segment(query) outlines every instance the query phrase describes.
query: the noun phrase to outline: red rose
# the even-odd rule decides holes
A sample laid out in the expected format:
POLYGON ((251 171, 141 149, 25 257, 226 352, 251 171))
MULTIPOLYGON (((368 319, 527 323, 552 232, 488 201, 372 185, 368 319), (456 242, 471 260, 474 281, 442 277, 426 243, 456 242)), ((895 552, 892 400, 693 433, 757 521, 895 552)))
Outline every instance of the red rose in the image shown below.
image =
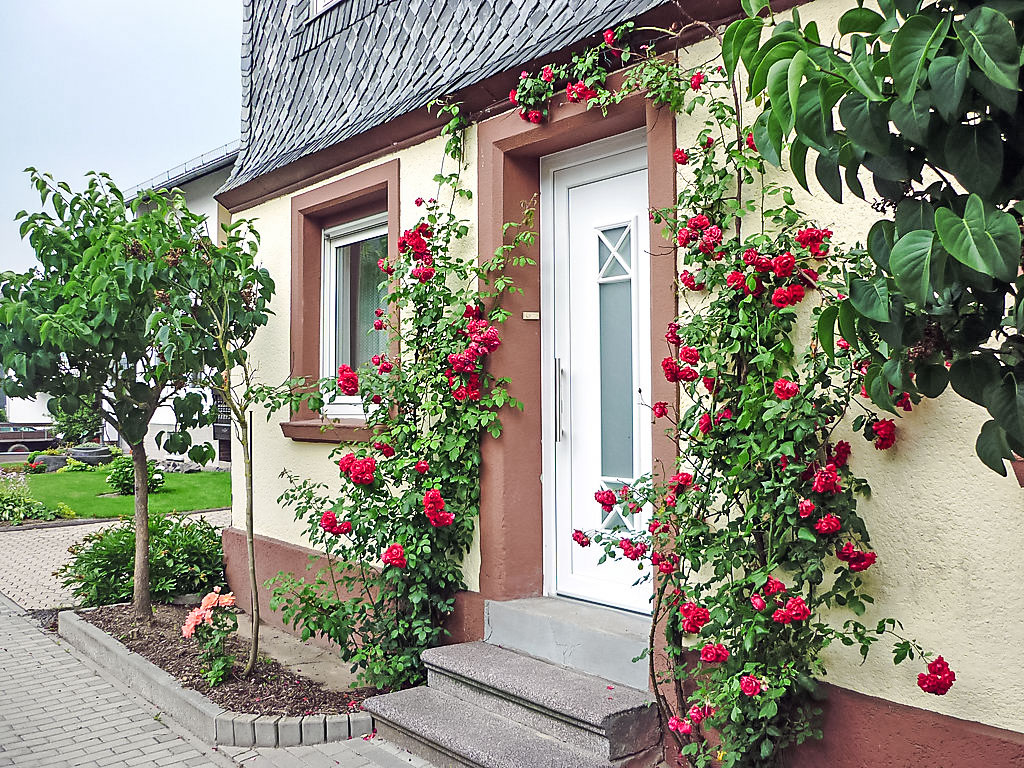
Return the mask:
POLYGON ((348 364, 344 364, 339 367, 337 381, 339 389, 345 396, 354 396, 358 393, 359 381, 357 375, 348 364))
POLYGON ((341 457, 338 462, 339 469, 343 474, 347 474, 356 458, 354 453, 348 453, 341 457))
POLYGON ((786 587, 785 584, 771 576, 769 576, 763 588, 765 595, 770 596, 781 593, 786 591, 786 587))
MULTIPOLYGON (((679 323, 673 321, 668 324, 665 336, 666 340, 671 344, 675 346, 680 346, 681 342, 678 332, 681 327, 679 323)), ((686 361, 689 362, 697 362, 695 361, 686 361)))
POLYGON ((707 149, 709 149, 713 146, 714 142, 714 138, 710 136, 709 136, 705 139, 704 146, 707 149))
POLYGON ((697 239, 697 234, 686 228, 684 228, 679 230, 677 237, 678 244, 682 247, 686 247, 690 243, 697 239))
POLYGON ((851 453, 851 446, 849 442, 845 441, 840 441, 834 446, 833 457, 834 464, 838 467, 842 467, 847 465, 849 457, 851 453))
POLYGON ((827 229, 808 228, 798 232, 795 239, 803 247, 809 250, 812 255, 817 258, 824 258, 827 254, 828 250, 827 245, 823 250, 822 245, 826 239, 832 236, 832 231, 827 229))
POLYGON ((789 304, 794 305, 805 299, 805 290, 803 286, 799 284, 792 284, 787 289, 789 296, 789 304))
POLYGON ((429 464, 424 460, 418 460, 414 466, 415 471, 421 474, 425 474, 429 469, 429 464))
POLYGON ((636 544, 630 538, 624 538, 619 541, 619 546, 623 551, 624 556, 629 559, 634 561, 640 559, 646 553, 647 545, 643 543, 636 544))
POLYGON ((792 275, 795 265, 795 257, 788 251, 775 257, 771 262, 772 268, 777 277, 786 277, 792 275))
POLYGON ((686 382, 693 382, 699 378, 698 372, 693 368, 687 365, 682 367, 679 373, 679 380, 686 382))
POLYGON ((721 410, 716 415, 714 419, 714 424, 717 425, 724 421, 732 418, 733 414, 730 408, 726 407, 721 410))
POLYGON ((677 148, 673 153, 673 159, 677 164, 682 165, 687 164, 688 160, 688 156, 686 152, 682 149, 677 148))
POLYGON ((404 555, 404 550, 401 544, 395 543, 387 547, 382 556, 382 562, 386 565, 390 565, 403 570, 408 564, 404 555))
POLYGON ((766 606, 766 602, 760 594, 756 593, 751 596, 750 601, 752 606, 756 611, 760 611, 764 610, 766 606))
POLYGON ((840 480, 834 464, 830 463, 823 469, 818 470, 815 474, 812 489, 815 492, 823 494, 838 494, 841 490, 840 480))
POLYGON ((746 696, 751 697, 758 695, 762 690, 761 685, 757 678, 751 675, 746 675, 740 678, 740 689, 746 696))
POLYGON ((356 459, 353 461, 349 470, 349 477, 353 483, 363 485, 368 485, 373 483, 375 479, 376 460, 370 456, 366 458, 356 459))
POLYGON ((726 661, 729 657, 729 651, 721 644, 706 644, 701 651, 701 660, 707 663, 720 663, 726 661))
POLYGON ((739 290, 745 289, 746 284, 746 280, 745 276, 742 272, 734 270, 727 275, 726 284, 730 289, 739 290))
POLYGON ((690 79, 690 83, 691 89, 695 91, 700 90, 702 85, 706 79, 706 75, 702 72, 697 72, 692 75, 690 79))
POLYGON ((707 624, 710 619, 709 613, 707 609, 691 601, 680 605, 680 614, 684 617, 681 626, 684 632, 691 634, 699 633, 702 627, 707 624))
POLYGON ((772 304, 777 308, 782 309, 788 307, 791 303, 790 293, 786 288, 780 287, 774 290, 771 299, 772 304))
POLYGON ((668 484, 674 487, 675 493, 682 493, 693 486, 693 475, 687 472, 681 472, 671 476, 668 480, 668 484))
POLYGON ((689 229, 703 230, 710 226, 711 222, 707 216, 703 214, 699 214, 689 219, 687 225, 689 229))
POLYGON ((577 529, 573 531, 572 537, 575 543, 582 547, 588 547, 592 541, 586 536, 582 530, 577 529))
POLYGON ((611 512, 617 502, 616 494, 610 490, 602 490, 594 493, 594 499, 600 504, 605 512, 611 512))
POLYGON ((788 400, 795 396, 799 391, 799 384, 784 378, 781 378, 775 381, 773 389, 776 396, 781 400, 788 400))
POLYGON ((614 30, 610 29, 606 29, 603 34, 603 38, 605 43, 609 46, 614 45, 616 37, 614 30))
POLYGON ((800 621, 808 619, 811 614, 802 597, 792 597, 787 602, 785 608, 786 612, 791 616, 793 620, 800 621))
POLYGON ((534 124, 540 124, 543 120, 543 114, 538 110, 530 110, 527 115, 528 121, 534 124))
POLYGON ((835 553, 838 560, 847 562, 851 572, 860 572, 866 570, 876 562, 877 556, 875 552, 866 552, 855 548, 852 542, 847 542, 835 553))
POLYGON ((752 150, 757 151, 757 149, 752 132, 748 132, 746 139, 746 144, 748 148, 752 150))
POLYGON ((328 510, 323 513, 319 524, 322 529, 329 532, 337 525, 336 515, 332 510, 328 510))
POLYGON ((652 409, 653 415, 657 418, 661 418, 666 416, 668 412, 668 405, 665 401, 660 401, 653 404, 652 409))
MULTIPOLYGON (((512 89, 509 94, 509 100, 513 105, 518 105, 517 96, 517 89, 512 89)), ((420 199, 420 204, 422 204, 422 199, 420 199)))
POLYGON ((783 609, 776 609, 772 615, 772 619, 777 623, 784 624, 789 624, 793 619, 792 615, 787 611, 783 609))
POLYGON ((453 524, 455 514, 445 511, 445 503, 440 493, 439 489, 429 489, 425 493, 423 502, 425 515, 433 527, 443 527, 453 524))
POLYGON ((712 424, 712 418, 710 414, 706 413, 700 416, 698 423, 698 429, 702 434, 706 434, 710 432, 712 424))
POLYGON ((549 83, 553 81, 554 77, 554 73, 550 66, 544 66, 541 73, 541 79, 545 82, 549 83))
POLYGON ((716 379, 713 377, 704 376, 702 379, 702 383, 706 390, 711 394, 715 394, 717 391, 717 386, 716 379))
POLYGON ((389 458, 394 456, 395 454, 393 447, 386 443, 378 442, 374 442, 374 448, 379 451, 383 454, 385 458, 389 458))
POLYGON ((684 346, 679 350, 680 359, 684 362, 691 364, 697 364, 700 359, 699 351, 693 347, 688 347, 684 346))
POLYGON ((824 534, 832 534, 841 531, 841 521, 834 515, 828 514, 817 521, 814 526, 815 530, 819 533, 824 534))
POLYGON ((674 359, 670 357, 665 357, 661 364, 666 380, 673 384, 681 380, 682 370, 678 362, 674 359))

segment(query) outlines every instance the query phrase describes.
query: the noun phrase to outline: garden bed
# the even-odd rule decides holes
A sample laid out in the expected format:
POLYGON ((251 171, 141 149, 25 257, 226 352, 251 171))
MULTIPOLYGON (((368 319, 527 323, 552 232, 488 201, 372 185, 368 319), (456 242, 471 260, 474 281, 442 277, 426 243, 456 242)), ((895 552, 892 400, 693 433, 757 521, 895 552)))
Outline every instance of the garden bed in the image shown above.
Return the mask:
MULTIPOLYGON (((177 679, 184 687, 196 690, 224 709, 246 714, 297 716, 316 714, 342 714, 358 711, 364 699, 375 694, 375 690, 367 688, 345 691, 330 690, 270 659, 261 659, 251 677, 246 679, 229 678, 221 685, 211 688, 202 675, 198 644, 182 638, 181 627, 189 610, 187 606, 155 605, 152 629, 145 630, 136 622, 128 605, 116 605, 81 611, 80 617, 112 636, 129 649, 144 657, 177 679)), ((229 648, 238 658, 236 665, 240 671, 247 654, 247 643, 234 637, 229 642, 229 648)))

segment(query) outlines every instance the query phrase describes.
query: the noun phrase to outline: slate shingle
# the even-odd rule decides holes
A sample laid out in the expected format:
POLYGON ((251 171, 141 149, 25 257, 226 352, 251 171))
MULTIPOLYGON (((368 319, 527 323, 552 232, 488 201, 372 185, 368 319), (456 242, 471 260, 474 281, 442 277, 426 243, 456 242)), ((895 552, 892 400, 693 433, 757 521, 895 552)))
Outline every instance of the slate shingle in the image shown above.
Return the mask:
POLYGON ((245 0, 243 13, 241 149, 233 173, 221 191, 234 188, 311 153, 339 143, 394 118, 425 106, 432 99, 468 86, 514 66, 551 53, 665 2, 654 0, 342 0, 313 20, 309 19, 311 0, 245 0))

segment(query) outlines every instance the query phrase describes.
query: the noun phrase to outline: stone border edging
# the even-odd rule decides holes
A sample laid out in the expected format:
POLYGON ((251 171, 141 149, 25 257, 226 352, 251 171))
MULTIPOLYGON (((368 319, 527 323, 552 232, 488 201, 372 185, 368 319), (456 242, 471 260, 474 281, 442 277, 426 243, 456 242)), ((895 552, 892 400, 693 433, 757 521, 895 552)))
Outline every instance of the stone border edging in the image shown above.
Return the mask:
POLYGON ((227 711, 195 690, 184 688, 177 679, 142 656, 132 651, 102 630, 79 617, 74 611, 65 610, 58 613, 58 634, 92 661, 111 673, 205 742, 216 745, 247 747, 282 747, 339 742, 371 733, 374 727, 369 713, 361 712, 339 715, 311 715, 291 717, 246 714, 227 711))
MULTIPOLYGON (((121 520, 123 516, 111 517, 79 518, 38 522, 21 525, 14 525, 0 526, 0 533, 7 532, 54 528, 95 524, 101 524, 107 522, 115 522, 121 520)), ((206 514, 217 512, 230 511, 232 507, 221 507, 189 511, 185 513, 178 513, 187 516, 206 514)))

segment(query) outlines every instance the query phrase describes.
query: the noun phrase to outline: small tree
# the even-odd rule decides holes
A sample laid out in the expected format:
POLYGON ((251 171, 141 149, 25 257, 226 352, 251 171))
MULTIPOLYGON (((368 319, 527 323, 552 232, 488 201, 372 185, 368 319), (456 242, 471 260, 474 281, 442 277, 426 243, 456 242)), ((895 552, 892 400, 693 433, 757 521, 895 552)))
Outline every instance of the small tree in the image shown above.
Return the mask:
POLYGON ((102 419, 95 402, 72 411, 66 411, 59 407, 59 400, 52 400, 50 406, 54 429, 59 436, 62 442, 73 445, 91 440, 99 434, 102 424, 102 419))
MULTIPOLYGON (((213 346, 204 328, 176 328, 150 322, 153 314, 191 311, 190 299, 176 288, 194 278, 205 255, 195 250, 204 219, 187 211, 181 194, 152 193, 128 205, 107 174, 90 173, 85 191, 73 192, 68 184, 30 168, 29 173, 45 210, 35 213, 20 212, 21 234, 31 243, 40 264, 26 273, 3 273, 0 285, 0 364, 10 372, 2 385, 10 396, 31 396, 38 392, 59 393, 56 406, 69 414, 88 406, 114 427, 131 447, 135 474, 135 555, 133 605, 136 617, 147 622, 152 616, 149 583, 149 543, 146 438, 153 414, 162 404, 174 405, 181 431, 204 410, 200 393, 182 391, 211 358, 213 346)), ((168 446, 189 446, 189 437, 182 431, 157 437, 168 446)), ((212 453, 210 446, 196 446, 188 454, 200 461, 212 453)))
MULTIPOLYGON (((274 393, 289 392, 287 383, 275 388, 256 386, 255 368, 246 350, 259 328, 267 324, 270 313, 268 306, 274 291, 274 284, 267 270, 255 264, 259 236, 249 221, 241 220, 224 229, 228 237, 222 246, 216 246, 207 239, 199 241, 200 257, 206 268, 182 277, 175 292, 192 297, 192 313, 159 312, 151 318, 155 326, 173 328, 175 335, 185 338, 206 332, 210 355, 217 361, 205 370, 202 379, 203 383, 221 396, 230 411, 236 437, 241 445, 244 472, 246 536, 251 602, 251 639, 249 653, 243 676, 252 672, 258 657, 260 620, 254 546, 252 450, 249 429, 252 407, 264 402, 274 393)), ((173 446, 185 438, 177 434, 170 442, 173 446)), ((215 413, 207 412, 206 422, 215 413)))

